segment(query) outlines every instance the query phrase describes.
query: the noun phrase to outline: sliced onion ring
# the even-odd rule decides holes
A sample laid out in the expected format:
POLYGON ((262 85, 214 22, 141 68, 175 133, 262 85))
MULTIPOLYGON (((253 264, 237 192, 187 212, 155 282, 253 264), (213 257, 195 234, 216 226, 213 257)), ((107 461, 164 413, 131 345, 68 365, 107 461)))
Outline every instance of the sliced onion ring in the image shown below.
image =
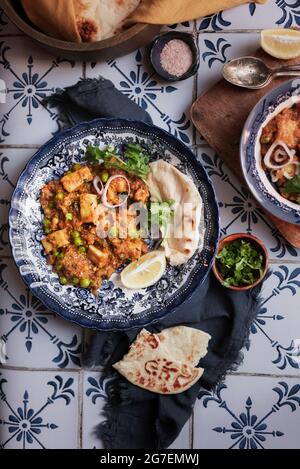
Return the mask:
POLYGON ((125 204, 129 196, 130 192, 130 184, 128 179, 124 175, 120 175, 116 174, 116 175, 111 176, 108 180, 105 186, 102 196, 102 202, 105 207, 110 208, 116 208, 121 206, 125 204), (113 204, 109 204, 107 200, 107 192, 112 181, 117 178, 121 178, 125 180, 127 184, 128 191, 127 195, 121 203, 115 205, 113 204))
MULTIPOLYGON (((264 157, 264 163, 267 168, 272 169, 278 169, 282 168, 291 163, 295 154, 295 150, 293 150, 289 149, 287 145, 283 141, 279 140, 276 140, 271 146, 264 157), (283 148, 287 155, 288 159, 285 163, 280 164, 273 164, 271 161, 272 156, 274 151, 278 146, 283 148)), ((280 158, 279 156, 277 151, 277 159, 281 159, 280 158)), ((278 149, 281 154, 282 154, 282 150, 278 149)))
POLYGON ((93 185, 97 193, 101 196, 103 192, 104 188, 103 184, 100 177, 99 176, 95 176, 93 180, 93 185), (99 187, 99 182, 100 184, 101 190, 99 187))
POLYGON ((293 162, 289 165, 296 167, 294 173, 292 174, 288 174, 290 173, 286 170, 283 170, 283 176, 287 179, 291 179, 295 176, 299 175, 300 173, 300 162, 293 162))

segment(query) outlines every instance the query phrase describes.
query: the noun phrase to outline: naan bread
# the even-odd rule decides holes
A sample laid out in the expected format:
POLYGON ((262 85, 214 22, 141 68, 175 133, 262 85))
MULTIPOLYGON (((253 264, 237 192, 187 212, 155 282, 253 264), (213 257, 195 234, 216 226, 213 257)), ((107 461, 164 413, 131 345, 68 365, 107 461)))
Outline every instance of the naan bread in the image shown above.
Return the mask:
POLYGON ((122 360, 112 366, 129 381, 138 386, 153 392, 164 394, 176 394, 184 391, 190 388, 194 383, 198 381, 204 372, 203 368, 195 368, 199 361, 207 352, 207 347, 210 336, 204 332, 184 326, 178 326, 164 330, 157 334, 152 334, 144 329, 139 333, 136 339, 131 346, 129 352, 124 356, 122 360))
POLYGON ((148 179, 148 183, 151 196, 151 200, 162 202, 171 199, 175 200, 174 209, 174 221, 172 229, 164 242, 165 252, 170 264, 174 266, 186 263, 194 254, 198 246, 200 239, 200 229, 199 229, 202 206, 202 200, 198 191, 193 181, 172 165, 162 160, 150 164, 151 170, 148 179))
POLYGON ((87 42, 98 41, 113 36, 121 27, 123 22, 129 14, 133 12, 139 4, 141 0, 73 0, 74 4, 76 22, 79 34, 83 42, 87 42))

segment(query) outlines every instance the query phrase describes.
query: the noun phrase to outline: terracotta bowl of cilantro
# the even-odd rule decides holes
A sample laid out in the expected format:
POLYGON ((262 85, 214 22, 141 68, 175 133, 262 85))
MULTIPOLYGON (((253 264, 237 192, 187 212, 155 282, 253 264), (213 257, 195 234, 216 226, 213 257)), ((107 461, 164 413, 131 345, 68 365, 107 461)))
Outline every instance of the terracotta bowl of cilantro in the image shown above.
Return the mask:
POLYGON ((217 256, 213 265, 213 270, 216 277, 222 285, 230 289, 238 291, 243 291, 254 287, 262 281, 267 271, 268 265, 268 254, 265 246, 256 236, 242 233, 237 233, 229 236, 222 239, 219 244, 217 256))

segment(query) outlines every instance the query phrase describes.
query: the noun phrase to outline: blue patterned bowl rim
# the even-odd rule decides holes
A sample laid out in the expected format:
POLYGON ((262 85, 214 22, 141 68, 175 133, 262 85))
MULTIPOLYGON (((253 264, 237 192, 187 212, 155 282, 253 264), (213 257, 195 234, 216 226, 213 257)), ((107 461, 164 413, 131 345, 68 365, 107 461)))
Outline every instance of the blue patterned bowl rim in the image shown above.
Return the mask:
POLYGON ((83 327, 111 331, 126 330, 143 327, 160 320, 191 297, 193 293, 205 280, 211 268, 217 249, 219 237, 219 215, 217 199, 210 178, 205 170, 190 149, 175 137, 159 127, 132 120, 120 119, 97 119, 87 122, 83 122, 63 131, 49 140, 31 157, 19 178, 12 196, 11 207, 9 213, 9 238, 15 263, 25 284, 29 287, 34 295, 49 309, 65 319, 83 327), (33 169, 46 153, 50 153, 52 148, 60 146, 69 138, 76 136, 79 132, 88 134, 89 129, 96 128, 104 132, 113 129, 117 130, 130 129, 142 138, 144 134, 156 139, 163 141, 164 145, 181 155, 206 187, 206 201, 203 201, 205 225, 209 225, 210 229, 205 231, 205 244, 201 252, 201 256, 205 256, 202 266, 192 278, 187 288, 169 304, 154 313, 147 316, 135 317, 131 320, 115 321, 113 317, 109 320, 95 322, 93 318, 81 315, 78 310, 75 314, 57 303, 40 288, 33 288, 31 284, 35 278, 33 274, 24 271, 24 261, 15 248, 15 230, 13 226, 18 214, 18 202, 24 187, 33 169))
POLYGON ((293 224, 300 224, 300 204, 298 209, 294 203, 291 207, 285 200, 278 192, 278 195, 272 195, 260 176, 261 171, 258 167, 255 152, 255 145, 257 140, 257 136, 263 124, 269 116, 278 107, 294 95, 298 96, 300 92, 300 79, 292 79, 275 88, 262 97, 254 107, 250 113, 245 123, 242 133, 240 143, 240 159, 244 177, 249 188, 255 198, 263 208, 278 218, 293 224))

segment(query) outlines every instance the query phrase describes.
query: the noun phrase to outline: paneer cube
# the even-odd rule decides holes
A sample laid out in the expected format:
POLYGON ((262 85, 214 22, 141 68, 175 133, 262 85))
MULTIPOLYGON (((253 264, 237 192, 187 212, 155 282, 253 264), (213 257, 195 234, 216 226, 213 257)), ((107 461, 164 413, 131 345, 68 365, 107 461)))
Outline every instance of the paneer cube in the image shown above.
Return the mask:
POLYGON ((90 245, 88 249, 87 255, 90 260, 96 265, 101 268, 107 265, 109 256, 107 252, 103 252, 92 245, 90 245))
POLYGON ((80 213, 81 221, 84 223, 97 223, 97 215, 98 199, 97 195, 91 194, 81 194, 80 197, 80 213))
POLYGON ((69 245, 69 237, 66 229, 62 229, 54 232, 48 235, 46 239, 52 246, 52 249, 60 248, 69 245))
POLYGON ((49 254, 53 249, 53 245, 46 239, 48 238, 45 238, 41 240, 41 242, 43 246, 46 253, 47 254, 49 254))
POLYGON ((82 168, 70 174, 65 175, 61 180, 61 182, 65 190, 69 192, 73 192, 79 188, 84 182, 89 182, 93 180, 93 176, 90 170, 87 166, 83 166, 82 168))

